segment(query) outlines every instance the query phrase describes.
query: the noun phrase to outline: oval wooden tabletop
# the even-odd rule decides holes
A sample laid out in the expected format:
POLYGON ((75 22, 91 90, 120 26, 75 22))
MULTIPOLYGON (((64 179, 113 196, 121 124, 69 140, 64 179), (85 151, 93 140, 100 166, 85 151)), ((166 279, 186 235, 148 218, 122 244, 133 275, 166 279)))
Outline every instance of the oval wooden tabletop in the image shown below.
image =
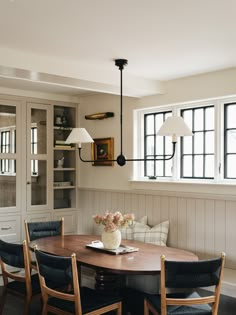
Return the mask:
POLYGON ((37 245, 39 249, 45 252, 61 256, 69 256, 73 253, 76 253, 77 260, 81 265, 85 265, 94 268, 103 269, 121 274, 156 274, 160 272, 160 256, 165 255, 167 260, 186 261, 195 261, 199 258, 193 253, 180 249, 149 244, 136 241, 126 240, 122 240, 122 244, 129 246, 138 247, 140 251, 118 255, 113 255, 96 251, 85 246, 95 240, 100 240, 100 237, 96 235, 66 235, 64 236, 55 236, 38 239, 30 243, 30 248, 33 249, 34 245, 37 245))

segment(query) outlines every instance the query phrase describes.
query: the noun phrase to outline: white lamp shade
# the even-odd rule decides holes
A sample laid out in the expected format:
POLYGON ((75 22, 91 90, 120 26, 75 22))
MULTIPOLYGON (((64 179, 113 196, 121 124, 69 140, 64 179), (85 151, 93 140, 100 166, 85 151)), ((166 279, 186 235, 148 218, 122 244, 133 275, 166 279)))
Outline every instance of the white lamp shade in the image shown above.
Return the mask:
POLYGON ((179 116, 170 116, 172 117, 168 117, 161 127, 157 133, 157 135, 164 136, 171 136, 173 137, 173 141, 176 141, 176 136, 192 136, 192 132, 188 126, 185 122, 183 118, 179 116))
POLYGON ((90 143, 94 142, 94 141, 85 128, 73 128, 69 136, 68 137, 65 142, 66 144, 77 143, 79 144, 84 143, 90 143))

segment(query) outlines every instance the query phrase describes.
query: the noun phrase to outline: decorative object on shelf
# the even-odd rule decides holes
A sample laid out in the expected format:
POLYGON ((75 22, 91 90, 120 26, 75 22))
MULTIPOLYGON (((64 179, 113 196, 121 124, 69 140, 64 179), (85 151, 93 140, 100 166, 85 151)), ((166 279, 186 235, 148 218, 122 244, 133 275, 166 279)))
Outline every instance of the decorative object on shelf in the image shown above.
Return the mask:
MULTIPOLYGON (((173 116, 168 118, 163 124, 157 134, 163 136, 172 136, 172 142, 173 150, 171 155, 166 155, 160 158, 155 155, 154 154, 152 159, 149 155, 148 159, 142 158, 138 158, 132 159, 125 156, 123 152, 123 85, 122 72, 124 68, 128 63, 128 60, 124 59, 115 59, 115 65, 120 69, 120 104, 120 152, 119 156, 115 159, 107 159, 106 162, 112 162, 116 161, 118 165, 123 166, 129 161, 133 162, 134 161, 158 161, 169 160, 173 158, 175 154, 176 145, 177 141, 177 136, 192 136, 192 133, 182 117, 173 116)), ((68 143, 78 143, 79 155, 81 161, 86 162, 90 162, 95 163, 95 160, 84 160, 81 155, 82 148, 81 144, 93 142, 92 138, 84 128, 82 128, 82 133, 75 129, 81 129, 79 128, 74 128, 66 141, 68 143), (82 137, 79 136, 81 133, 82 137)))
POLYGON ((94 143, 92 143, 92 158, 94 161, 93 166, 111 166, 114 164, 112 160, 114 159, 114 138, 96 138, 98 139, 94 139, 94 143))
POLYGON ((105 112, 103 113, 98 113, 87 115, 85 115, 85 119, 90 120, 100 120, 108 118, 114 117, 114 113, 112 112, 105 112))
POLYGON ((55 118, 55 123, 54 121, 55 126, 62 126, 62 119, 60 115, 56 115, 55 118))
POLYGON ((57 168, 63 168, 64 162, 64 157, 63 157, 57 161, 57 168))
POLYGON ((55 126, 64 127, 68 127, 69 122, 68 121, 68 116, 66 111, 64 109, 63 115, 61 115, 57 114, 55 117, 55 118, 54 122, 55 126))
POLYGON ((119 229, 119 228, 131 225, 133 223, 134 219, 134 214, 126 214, 122 215, 121 213, 117 211, 118 212, 112 213, 107 212, 104 216, 99 215, 95 215, 93 218, 96 224, 101 224, 105 226, 101 236, 103 245, 104 245, 104 248, 109 249, 116 249, 120 246, 121 240, 121 233, 119 229))

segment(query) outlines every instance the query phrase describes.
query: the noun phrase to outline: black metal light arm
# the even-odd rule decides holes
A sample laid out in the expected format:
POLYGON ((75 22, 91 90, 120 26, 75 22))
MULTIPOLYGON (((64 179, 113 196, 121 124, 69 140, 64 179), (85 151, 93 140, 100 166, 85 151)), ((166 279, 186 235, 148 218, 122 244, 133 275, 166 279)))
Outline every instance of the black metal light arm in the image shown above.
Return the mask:
MULTIPOLYGON (((156 158, 156 157, 148 159, 140 158, 134 159, 130 159, 126 158, 123 154, 121 154, 115 159, 99 159, 99 163, 100 162, 118 162, 116 163, 120 166, 124 166, 125 165, 127 161, 134 161, 138 162, 151 161, 165 161, 170 160, 174 157, 176 148, 176 142, 172 142, 173 148, 172 153, 170 156, 166 155, 163 156, 163 158, 156 158)), ((93 163, 97 162, 98 160, 84 160, 81 153, 82 149, 81 147, 78 148, 79 152, 79 157, 82 162, 86 162, 93 163)))

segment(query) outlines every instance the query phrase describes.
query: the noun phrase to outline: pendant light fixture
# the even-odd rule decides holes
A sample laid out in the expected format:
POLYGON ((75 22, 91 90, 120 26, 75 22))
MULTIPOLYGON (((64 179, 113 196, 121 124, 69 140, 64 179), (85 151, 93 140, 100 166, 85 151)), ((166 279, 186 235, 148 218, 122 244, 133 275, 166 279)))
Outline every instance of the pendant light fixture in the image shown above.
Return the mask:
MULTIPOLYGON (((177 136, 192 136, 192 132, 186 124, 183 118, 178 116, 174 116, 168 117, 161 127, 157 133, 157 135, 164 136, 172 136, 172 154, 157 158, 155 157, 146 159, 144 158, 138 158, 132 159, 125 156, 123 152, 123 76, 123 72, 124 66, 128 65, 128 60, 124 59, 115 59, 115 65, 120 69, 120 153, 115 160, 107 159, 103 159, 106 161, 116 162, 120 166, 124 166, 128 162, 133 162, 154 161, 158 161, 169 160, 173 158, 175 154, 177 140, 177 136)), ((85 128, 73 128, 65 143, 68 144, 78 144, 79 154, 80 160, 83 162, 93 163, 97 161, 94 160, 84 160, 82 157, 82 143, 90 143, 94 142, 92 138, 86 130, 85 128)), ((98 160, 102 162, 103 160, 98 160)))

